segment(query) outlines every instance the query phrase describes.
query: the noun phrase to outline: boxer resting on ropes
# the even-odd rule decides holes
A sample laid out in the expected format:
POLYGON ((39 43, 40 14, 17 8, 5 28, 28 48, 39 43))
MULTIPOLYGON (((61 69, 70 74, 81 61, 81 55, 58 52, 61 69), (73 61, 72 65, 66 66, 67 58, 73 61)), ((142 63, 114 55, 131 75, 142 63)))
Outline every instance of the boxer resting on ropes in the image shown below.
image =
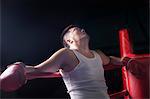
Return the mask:
MULTIPOLYGON (((56 52, 48 59, 40 64, 39 64, 35 66, 29 66, 22 63, 15 63, 17 64, 23 67, 24 67, 24 71, 22 71, 24 75, 28 79, 41 78, 43 77, 39 74, 46 73, 54 73, 57 71, 59 71, 64 81, 71 99, 109 99, 109 95, 107 93, 107 87, 105 81, 104 74, 104 70, 108 70, 117 68, 121 68, 127 60, 125 59, 121 59, 117 57, 111 56, 106 56, 103 52, 99 50, 95 51, 90 49, 89 46, 89 42, 90 38, 88 34, 85 31, 85 30, 75 25, 68 25, 70 26, 66 27, 62 33, 62 41, 64 46, 65 47, 60 49, 56 52), (27 74, 32 74, 30 75, 25 75, 27 74)), ((46 76, 49 77, 50 75, 46 76)), ((24 78, 23 81, 25 81, 24 78)))

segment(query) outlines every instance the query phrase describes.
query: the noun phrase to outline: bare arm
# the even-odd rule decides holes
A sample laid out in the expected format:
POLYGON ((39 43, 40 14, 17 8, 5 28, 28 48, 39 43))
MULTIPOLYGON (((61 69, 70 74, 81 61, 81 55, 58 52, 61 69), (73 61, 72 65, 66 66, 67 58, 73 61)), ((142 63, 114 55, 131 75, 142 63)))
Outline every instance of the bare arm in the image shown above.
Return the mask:
POLYGON ((66 52, 67 54, 67 49, 65 48, 63 48, 61 49, 56 52, 49 58, 45 61, 35 66, 27 66, 25 67, 27 79, 41 78, 52 77, 57 75, 50 75, 56 72, 57 70, 58 72, 58 69, 62 68, 61 65, 63 66, 63 65, 65 61, 65 60, 67 57, 66 52))
POLYGON ((121 68, 123 66, 122 59, 118 57, 112 56, 106 56, 102 51, 98 50, 97 51, 97 52, 100 56, 103 62, 104 71, 105 70, 109 70, 117 68, 121 68))

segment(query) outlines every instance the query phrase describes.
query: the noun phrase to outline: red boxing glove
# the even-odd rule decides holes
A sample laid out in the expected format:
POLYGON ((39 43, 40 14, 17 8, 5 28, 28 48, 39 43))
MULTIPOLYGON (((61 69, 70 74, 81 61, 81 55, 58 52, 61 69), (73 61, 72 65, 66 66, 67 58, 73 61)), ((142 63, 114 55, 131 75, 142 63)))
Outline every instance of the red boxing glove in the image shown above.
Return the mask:
POLYGON ((122 62, 124 66, 127 66, 132 59, 128 57, 123 57, 122 62))
POLYGON ((126 68, 128 71, 131 66, 131 64, 132 66, 134 62, 134 64, 138 62, 133 58, 125 57, 122 59, 122 64, 127 67, 126 68))
POLYGON ((138 77, 142 77, 145 73, 144 69, 143 68, 143 64, 137 60, 138 59, 132 58, 124 57, 122 61, 123 65, 126 66, 126 69, 131 72, 134 76, 140 78, 138 77))
POLYGON ((25 72, 25 68, 24 68, 25 66, 26 65, 20 62, 18 62, 13 64, 12 64, 8 66, 8 67, 0 76, 0 80, 1 86, 0 88, 4 91, 9 92, 14 91, 21 87, 21 86, 25 84, 26 80, 25 72))

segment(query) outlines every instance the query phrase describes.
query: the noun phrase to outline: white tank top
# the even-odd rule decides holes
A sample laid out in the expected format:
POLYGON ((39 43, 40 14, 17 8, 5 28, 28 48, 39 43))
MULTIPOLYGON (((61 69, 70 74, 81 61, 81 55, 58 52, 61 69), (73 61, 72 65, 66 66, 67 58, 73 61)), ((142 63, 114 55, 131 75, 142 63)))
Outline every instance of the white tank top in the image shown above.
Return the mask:
POLYGON ((94 58, 88 58, 83 55, 80 53, 74 50, 73 49, 74 54, 75 54, 79 61, 79 63, 73 70, 69 72, 65 72, 62 70, 60 70, 60 74, 62 75, 64 82, 67 88, 68 92, 70 95, 71 99, 109 99, 109 97, 107 93, 107 87, 105 81, 104 74, 104 70, 102 65, 102 61, 99 55, 94 51, 92 51, 94 55, 94 58))

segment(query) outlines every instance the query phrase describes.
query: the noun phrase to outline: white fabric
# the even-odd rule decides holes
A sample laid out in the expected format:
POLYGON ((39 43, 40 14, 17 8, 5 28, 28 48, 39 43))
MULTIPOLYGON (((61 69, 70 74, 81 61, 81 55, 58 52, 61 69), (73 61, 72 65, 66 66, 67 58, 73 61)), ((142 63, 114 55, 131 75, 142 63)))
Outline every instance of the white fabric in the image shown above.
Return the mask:
POLYGON ((62 70, 60 70, 60 73, 62 76, 66 86, 69 94, 70 94, 71 99, 109 99, 109 97, 107 93, 107 87, 105 81, 104 74, 104 70, 102 65, 102 61, 99 55, 94 51, 92 51, 94 55, 94 58, 88 58, 83 55, 80 53, 74 50, 73 49, 74 54, 75 54, 79 61, 79 64, 70 72, 65 72, 62 70))

